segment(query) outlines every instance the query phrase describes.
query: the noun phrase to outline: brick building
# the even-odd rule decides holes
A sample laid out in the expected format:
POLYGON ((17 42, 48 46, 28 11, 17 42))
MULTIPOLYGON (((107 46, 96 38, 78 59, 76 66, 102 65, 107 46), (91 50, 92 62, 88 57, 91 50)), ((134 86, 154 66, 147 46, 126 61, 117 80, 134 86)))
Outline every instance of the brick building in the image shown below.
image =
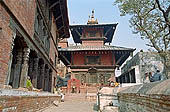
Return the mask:
POLYGON ((77 79, 80 80, 81 84, 90 85, 94 85, 96 88, 96 84, 99 85, 107 85, 107 84, 109 80, 114 80, 115 82, 115 69, 120 66, 122 65, 122 64, 129 56, 134 50, 135 49, 121 47, 117 46, 111 46, 110 44, 112 41, 114 33, 116 29, 117 24, 98 24, 98 21, 94 19, 94 11, 92 11, 92 15, 89 19, 87 23, 87 25, 71 25, 70 28, 73 38, 74 42, 78 45, 72 46, 67 46, 67 42, 62 42, 61 48, 59 48, 59 57, 65 64, 67 66, 71 68, 72 75, 77 79), (105 45, 108 44, 109 42, 109 45, 105 45))
POLYGON ((26 87, 26 80, 27 76, 30 76, 33 86, 36 88, 51 92, 53 87, 55 84, 55 79, 57 72, 58 48, 58 38, 69 38, 69 26, 67 8, 67 1, 65 0, 5 0, 0 0, 0 43, 1 41, 0 48, 0 88, 4 88, 4 85, 10 85, 14 88, 22 88, 26 87))

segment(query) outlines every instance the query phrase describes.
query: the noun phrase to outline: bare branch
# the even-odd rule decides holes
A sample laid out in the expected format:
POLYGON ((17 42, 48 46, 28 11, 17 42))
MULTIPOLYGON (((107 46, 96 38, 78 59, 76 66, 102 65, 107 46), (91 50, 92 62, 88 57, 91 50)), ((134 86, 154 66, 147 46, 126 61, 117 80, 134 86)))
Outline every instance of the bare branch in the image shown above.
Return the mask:
POLYGON ((143 16, 145 17, 146 16, 152 11, 156 8, 156 4, 154 4, 153 8, 152 8, 143 16))
POLYGON ((158 8, 162 13, 166 23, 168 25, 169 29, 169 34, 170 32, 170 23, 168 19, 168 15, 170 11, 170 6, 168 7, 166 11, 165 11, 161 8, 159 0, 155 0, 158 6, 158 8))
POLYGON ((147 44, 146 45, 150 47, 155 47, 153 45, 147 44))

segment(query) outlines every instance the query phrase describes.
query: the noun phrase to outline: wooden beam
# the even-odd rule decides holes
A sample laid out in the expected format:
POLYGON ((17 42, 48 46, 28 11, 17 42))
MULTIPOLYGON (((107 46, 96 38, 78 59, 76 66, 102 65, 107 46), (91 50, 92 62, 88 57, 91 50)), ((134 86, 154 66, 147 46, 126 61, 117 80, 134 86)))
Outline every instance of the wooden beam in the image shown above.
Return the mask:
POLYGON ((76 33, 81 37, 82 35, 76 30, 78 29, 75 29, 76 33))
POLYGON ((106 36, 112 28, 113 27, 109 28, 109 29, 104 35, 105 38, 106 36))
POLYGON ((59 31, 63 28, 64 28, 64 26, 60 26, 62 27, 58 28, 58 32, 59 31))
POLYGON ((61 55, 64 59, 69 65, 71 64, 67 58, 63 55, 61 53, 61 55))
POLYGON ((60 0, 59 0, 53 4, 49 7, 50 10, 58 4, 60 3, 60 0))
POLYGON ((62 16, 61 15, 56 18, 55 19, 56 21, 60 19, 62 16))
POLYGON ((61 34, 61 37, 58 38, 62 38, 65 39, 63 37, 65 36, 65 32, 62 36, 61 34))
POLYGON ((116 60, 116 65, 118 65, 118 63, 127 55, 125 54, 121 56, 118 60, 117 62, 116 60))

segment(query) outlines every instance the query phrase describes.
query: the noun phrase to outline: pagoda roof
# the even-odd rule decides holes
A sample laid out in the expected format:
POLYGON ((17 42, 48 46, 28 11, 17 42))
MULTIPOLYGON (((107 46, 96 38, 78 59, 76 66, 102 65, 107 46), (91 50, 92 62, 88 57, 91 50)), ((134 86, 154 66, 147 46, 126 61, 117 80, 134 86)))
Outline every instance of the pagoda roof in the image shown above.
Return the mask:
POLYGON ((101 46, 87 46, 80 45, 76 46, 72 46, 65 48, 59 48, 58 50, 62 52, 63 51, 87 51, 91 50, 100 51, 109 50, 120 51, 124 50, 125 51, 135 51, 133 50, 135 49, 122 47, 114 46, 105 45, 101 46))
POLYGON ((80 39, 82 35, 82 32, 84 28, 103 28, 104 30, 104 36, 107 38, 103 41, 106 43, 108 42, 109 43, 113 42, 112 41, 113 36, 116 29, 116 26, 119 24, 117 23, 115 24, 94 24, 80 25, 70 25, 70 28, 73 39, 75 43, 82 43, 81 39, 80 39))
POLYGON ((110 51, 115 53, 116 65, 117 65, 121 66, 124 62, 130 55, 135 49, 122 47, 114 46, 105 45, 101 46, 84 46, 81 45, 77 46, 72 46, 65 48, 58 48, 59 54, 59 58, 63 61, 65 65, 70 65, 71 61, 71 54, 73 53, 93 51, 110 51), (62 57, 64 56, 65 58, 62 57))

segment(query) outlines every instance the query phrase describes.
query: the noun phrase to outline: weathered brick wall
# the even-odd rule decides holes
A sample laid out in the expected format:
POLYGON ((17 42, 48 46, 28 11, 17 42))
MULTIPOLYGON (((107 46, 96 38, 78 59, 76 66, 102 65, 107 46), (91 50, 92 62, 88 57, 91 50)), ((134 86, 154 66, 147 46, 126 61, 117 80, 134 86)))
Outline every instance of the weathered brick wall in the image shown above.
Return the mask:
POLYGON ((160 82, 151 83, 139 85, 137 86, 129 87, 125 90, 124 90, 119 93, 118 94, 118 98, 120 105, 119 109, 120 111, 121 112, 170 112, 170 86, 169 88, 170 83, 170 79, 160 82))
POLYGON ((16 18, 19 22, 24 28, 31 38, 33 36, 34 32, 34 27, 35 13, 36 5, 35 0, 3 0, 4 2, 16 18))
POLYGON ((9 23, 10 17, 6 11, 1 5, 0 3, 0 88, 2 88, 5 82, 7 72, 8 68, 8 64, 10 56, 10 52, 12 39, 12 31, 9 26, 9 23))
POLYGON ((169 95, 165 95, 161 94, 160 95, 156 94, 149 95, 135 94, 131 93, 133 94, 119 94, 120 106, 120 112, 169 112, 170 110, 170 97, 169 95))
POLYGON ((14 15, 18 22, 23 26, 25 30, 30 36, 31 38, 33 35, 34 20, 35 10, 35 0, 31 0, 27 1, 23 0, 2 0, 0 4, 0 43, 1 41, 0 48, 0 88, 3 88, 4 83, 5 85, 5 80, 7 76, 8 66, 9 61, 10 57, 11 47, 12 42, 13 32, 10 27, 10 18, 12 18, 12 16, 13 14, 14 15), (6 8, 7 7, 9 8, 6 8))
POLYGON ((17 93, 21 95, 4 95, 0 96, 0 112, 35 112, 39 110, 43 109, 49 106, 54 102, 52 101, 59 101, 60 99, 60 97, 59 96, 51 95, 40 95, 34 94, 36 95, 31 95, 32 93, 31 94, 29 93, 26 95, 22 95, 20 94, 24 94, 19 92, 17 93))

